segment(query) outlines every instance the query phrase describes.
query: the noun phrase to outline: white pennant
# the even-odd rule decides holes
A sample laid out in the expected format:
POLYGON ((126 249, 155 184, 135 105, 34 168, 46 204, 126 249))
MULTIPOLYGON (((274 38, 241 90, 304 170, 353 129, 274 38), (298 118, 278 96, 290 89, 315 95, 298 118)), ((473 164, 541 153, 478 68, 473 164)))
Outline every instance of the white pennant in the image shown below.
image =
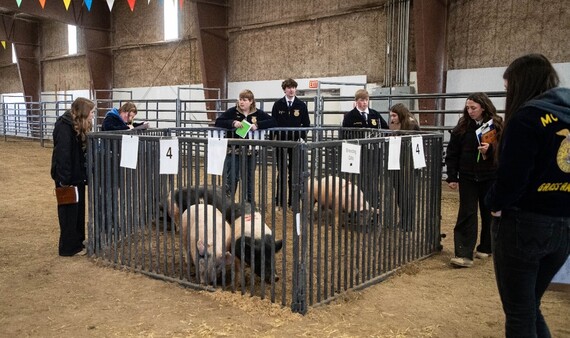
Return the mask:
POLYGON ((111 13, 113 5, 114 4, 114 0, 106 0, 110 11, 111 13))

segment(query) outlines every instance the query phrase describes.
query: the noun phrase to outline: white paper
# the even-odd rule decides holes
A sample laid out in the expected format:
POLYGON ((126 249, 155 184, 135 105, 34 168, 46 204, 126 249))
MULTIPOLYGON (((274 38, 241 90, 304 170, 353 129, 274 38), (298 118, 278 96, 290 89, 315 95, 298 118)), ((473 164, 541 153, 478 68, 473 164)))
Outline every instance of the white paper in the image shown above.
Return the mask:
POLYGON ((424 153, 423 139, 421 135, 417 135, 419 136, 413 136, 411 140, 412 152, 413 159, 414 163, 414 168, 417 169, 421 168, 426 167, 426 163, 424 153))
POLYGON ((482 135, 487 133, 494 129, 495 129, 492 118, 489 121, 484 123, 483 123, 475 132, 480 146, 481 142, 482 135))
POLYGON ((160 163, 159 174, 178 174, 179 156, 179 145, 177 137, 172 139, 168 139, 160 140, 160 163))
POLYGON ((207 155, 207 159, 208 163, 207 168, 207 173, 214 175, 222 175, 224 163, 226 156, 228 140, 226 139, 212 138, 208 138, 207 155))
POLYGON ((302 214, 298 213, 294 216, 296 216, 296 227, 297 235, 300 236, 301 234, 301 215, 302 214))
POLYGON ((361 146, 357 144, 343 143, 341 150, 341 172, 352 173, 360 174, 360 162, 361 146))
POLYGON ((388 165, 388 170, 400 170, 401 143, 402 139, 400 137, 394 136, 396 137, 390 137, 389 140, 389 144, 388 165))
POLYGON ((135 169, 137 168, 138 153, 139 137, 132 135, 123 135, 121 144, 120 167, 135 169))

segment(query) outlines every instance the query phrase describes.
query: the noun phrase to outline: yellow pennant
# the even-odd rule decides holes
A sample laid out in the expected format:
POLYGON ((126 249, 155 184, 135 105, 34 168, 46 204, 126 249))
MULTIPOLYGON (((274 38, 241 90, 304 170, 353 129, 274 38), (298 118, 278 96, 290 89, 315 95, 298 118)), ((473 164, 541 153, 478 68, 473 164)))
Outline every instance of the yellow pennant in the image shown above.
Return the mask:
POLYGON ((6 41, 2 40, 1 43, 4 49, 6 49, 6 41))
POLYGON ((64 2, 64 3, 66 10, 68 10, 71 0, 63 0, 64 2))

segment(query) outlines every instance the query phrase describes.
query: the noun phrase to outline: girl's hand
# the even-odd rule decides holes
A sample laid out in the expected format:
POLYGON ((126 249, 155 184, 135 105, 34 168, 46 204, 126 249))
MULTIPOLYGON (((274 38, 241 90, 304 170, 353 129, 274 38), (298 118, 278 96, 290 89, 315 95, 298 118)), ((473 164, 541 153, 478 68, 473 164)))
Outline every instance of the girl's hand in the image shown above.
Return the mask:
POLYGON ((240 128, 242 127, 242 123, 239 121, 235 120, 232 125, 235 128, 240 128))
POLYGON ((481 154, 485 155, 489 148, 489 143, 481 143, 481 144, 478 148, 478 149, 481 153, 481 154))
POLYGON ((256 124, 252 124, 251 129, 249 130, 254 131, 258 129, 258 128, 256 124))

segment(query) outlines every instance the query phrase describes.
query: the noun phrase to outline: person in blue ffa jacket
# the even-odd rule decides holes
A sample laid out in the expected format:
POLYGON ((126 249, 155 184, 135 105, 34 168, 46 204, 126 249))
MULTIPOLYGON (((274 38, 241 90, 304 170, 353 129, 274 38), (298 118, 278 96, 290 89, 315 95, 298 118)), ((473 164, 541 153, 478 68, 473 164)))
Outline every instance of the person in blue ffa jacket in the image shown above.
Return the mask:
POLYGON ((487 143, 480 143, 476 131, 484 124, 492 120, 498 137, 502 129, 502 118, 497 115, 495 106, 485 93, 473 93, 467 97, 462 116, 459 120, 457 125, 451 132, 451 136, 447 149, 445 161, 447 168, 447 178, 448 186, 452 189, 459 189, 459 209, 454 232, 455 257, 451 258, 451 264, 457 267, 471 267, 473 263, 474 250, 476 249, 475 257, 482 259, 490 257, 491 253, 491 236, 490 232, 491 220, 490 210, 485 206, 484 199, 496 177, 496 162, 493 155, 496 145, 487 143), (477 212, 479 206, 481 221, 480 244, 475 248, 477 240, 478 219, 477 212))
MULTIPOLYGON (((272 115, 276 122, 278 127, 291 128, 310 127, 310 121, 307 106, 303 101, 296 97, 297 82, 290 78, 283 81, 281 86, 285 94, 285 96, 274 103, 272 111, 272 115)), ((291 179, 292 173, 292 148, 283 149, 278 148, 276 153, 278 174, 277 179, 276 205, 282 208, 285 195, 284 182, 287 181, 287 206, 291 206, 292 183, 291 179), (284 169, 287 165, 287 171, 284 169)), ((281 131, 275 133, 276 140, 298 141, 300 139, 306 139, 306 131, 281 131)))
MULTIPOLYGON (((257 109, 253 93, 247 89, 240 92, 238 101, 235 107, 228 109, 217 118, 215 124, 216 127, 228 129, 227 138, 236 138, 240 136, 234 132, 243 126, 242 121, 246 121, 253 125, 249 131, 255 131, 259 129, 265 129, 277 126, 276 122, 271 116, 260 109, 257 109)), ((246 201, 253 204, 254 198, 254 184, 255 179, 254 175, 256 163, 255 154, 250 149, 246 150, 247 154, 242 154, 237 147, 235 152, 229 150, 224 165, 224 172, 226 183, 226 192, 228 196, 234 197, 240 177, 240 158, 246 160, 245 166, 247 171, 246 184, 246 201)))
POLYGON ((559 77, 549 60, 541 54, 528 54, 514 60, 506 69, 503 76, 506 90, 505 129, 499 143, 497 179, 485 199, 493 215, 492 228, 493 254, 496 282, 506 318, 505 337, 552 337, 540 308, 542 297, 554 276, 567 260, 570 250, 570 89, 559 87, 559 77))
POLYGON ((131 102, 127 102, 118 109, 114 108, 107 112, 102 124, 102 131, 127 130, 132 129, 133 125, 129 123, 132 122, 131 115, 134 119, 137 113, 137 109, 135 104, 131 102))
POLYGON ((343 127, 360 128, 376 128, 387 129, 389 128, 387 123, 377 111, 368 107, 369 101, 369 93, 364 89, 358 89, 355 94, 355 108, 344 115, 342 125, 343 127))

